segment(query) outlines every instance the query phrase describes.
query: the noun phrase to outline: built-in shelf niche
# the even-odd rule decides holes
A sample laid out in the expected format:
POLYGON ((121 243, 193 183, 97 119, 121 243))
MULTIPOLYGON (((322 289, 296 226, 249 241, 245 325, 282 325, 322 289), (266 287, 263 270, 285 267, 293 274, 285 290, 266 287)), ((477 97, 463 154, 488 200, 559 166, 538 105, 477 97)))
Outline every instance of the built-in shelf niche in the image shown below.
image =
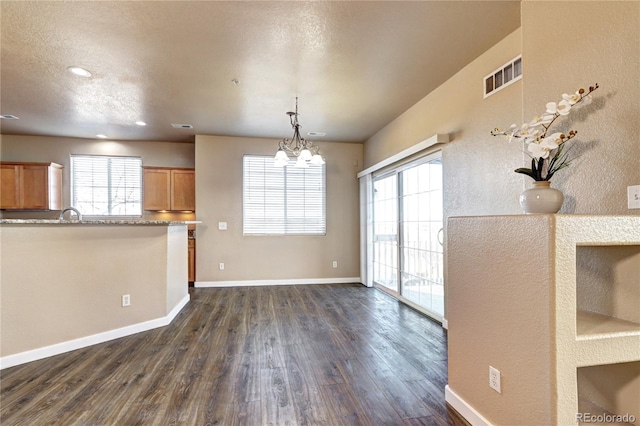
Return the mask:
MULTIPOLYGON (((608 421, 603 421, 602 424, 635 424, 640 418, 640 361, 584 367, 577 368, 578 406, 579 413, 588 414, 592 416, 622 416, 616 420, 609 417, 608 421)), ((578 422, 585 425, 588 421, 578 422)))
POLYGON ((640 245, 609 245, 605 246, 576 246, 576 284, 577 332, 578 338, 583 337, 589 338, 595 336, 610 337, 632 334, 640 334, 640 245))

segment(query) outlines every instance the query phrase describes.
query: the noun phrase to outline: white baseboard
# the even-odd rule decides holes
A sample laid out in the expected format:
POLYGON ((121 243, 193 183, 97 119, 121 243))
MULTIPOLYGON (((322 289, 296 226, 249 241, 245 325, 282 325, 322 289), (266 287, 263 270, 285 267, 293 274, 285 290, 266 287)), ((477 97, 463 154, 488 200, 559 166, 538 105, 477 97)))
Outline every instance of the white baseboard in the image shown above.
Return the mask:
POLYGON ((328 284, 337 284, 360 283, 360 277, 349 277, 345 278, 333 278, 311 279, 296 279, 274 280, 249 280, 227 281, 198 281, 194 283, 194 287, 198 288, 221 287, 259 286, 290 285, 328 284))
POLYGON ((447 385, 445 387, 445 401, 452 407, 473 426, 492 426, 490 422, 487 420, 471 406, 458 395, 447 385))
POLYGON ((442 327, 447 330, 448 330, 448 322, 446 318, 443 318, 442 323, 442 327))
POLYGON ((171 311, 167 316, 120 328, 64 342, 0 358, 0 370, 22 364, 75 350, 116 339, 141 332, 161 327, 168 325, 190 300, 190 296, 188 293, 171 311))

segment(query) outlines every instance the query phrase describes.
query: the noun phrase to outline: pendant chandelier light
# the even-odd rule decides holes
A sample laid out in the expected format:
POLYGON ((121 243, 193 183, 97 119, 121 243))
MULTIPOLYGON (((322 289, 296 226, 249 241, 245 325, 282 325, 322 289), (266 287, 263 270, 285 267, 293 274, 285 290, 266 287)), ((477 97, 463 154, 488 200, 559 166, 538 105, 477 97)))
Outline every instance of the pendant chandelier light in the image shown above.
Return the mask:
POLYGON ((306 140, 300 136, 300 125, 298 121, 298 99, 296 96, 296 107, 295 112, 286 112, 290 119, 291 125, 294 131, 292 138, 283 138, 278 144, 278 150, 274 158, 274 165, 283 167, 289 164, 289 154, 297 158, 295 167, 307 168, 309 164, 316 165, 321 165, 325 163, 322 157, 319 153, 319 148, 310 141, 306 140))

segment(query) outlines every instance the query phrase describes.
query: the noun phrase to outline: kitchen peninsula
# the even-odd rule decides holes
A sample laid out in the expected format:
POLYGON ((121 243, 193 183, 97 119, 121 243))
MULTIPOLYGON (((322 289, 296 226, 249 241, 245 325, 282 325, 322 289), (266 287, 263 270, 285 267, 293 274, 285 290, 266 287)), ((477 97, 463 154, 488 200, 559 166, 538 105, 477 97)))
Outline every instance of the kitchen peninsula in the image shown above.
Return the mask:
POLYGON ((0 296, 1 328, 0 369, 16 365, 169 324, 189 300, 187 277, 187 226, 191 221, 100 220, 66 221, 26 219, 1 219, 0 224, 0 296))

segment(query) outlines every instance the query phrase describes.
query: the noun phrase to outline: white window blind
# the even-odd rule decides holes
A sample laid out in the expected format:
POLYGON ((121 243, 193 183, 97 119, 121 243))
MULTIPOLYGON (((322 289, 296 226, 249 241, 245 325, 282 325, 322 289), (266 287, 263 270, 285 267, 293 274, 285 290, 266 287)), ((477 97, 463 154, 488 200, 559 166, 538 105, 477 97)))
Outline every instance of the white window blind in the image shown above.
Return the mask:
POLYGON ((294 168, 295 161, 291 160, 288 167, 275 167, 272 156, 263 156, 245 155, 243 161, 243 226, 244 234, 296 235, 326 235, 326 202, 325 165, 311 165, 307 168, 294 168))
POLYGON ((105 156, 71 155, 71 205, 87 216, 141 216, 141 188, 142 162, 140 157, 117 157, 105 156))

